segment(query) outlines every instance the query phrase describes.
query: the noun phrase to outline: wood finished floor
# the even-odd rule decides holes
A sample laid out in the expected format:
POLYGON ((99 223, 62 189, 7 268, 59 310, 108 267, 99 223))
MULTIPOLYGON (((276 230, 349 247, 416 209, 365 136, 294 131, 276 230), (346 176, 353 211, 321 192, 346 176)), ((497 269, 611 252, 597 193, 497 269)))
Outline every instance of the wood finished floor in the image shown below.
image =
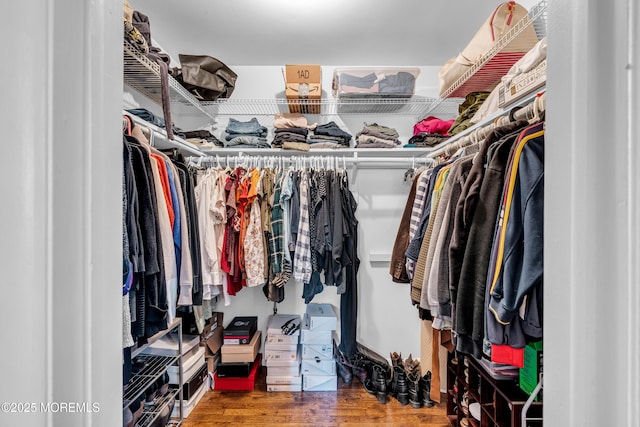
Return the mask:
POLYGON ((257 377, 255 391, 208 391, 194 410, 184 422, 183 427, 234 426, 274 426, 278 427, 309 426, 337 426, 341 427, 384 426, 405 426, 450 427, 446 414, 446 396, 442 394, 442 402, 431 408, 414 409, 409 405, 401 406, 396 399, 390 398, 387 404, 379 404, 375 396, 368 394, 356 378, 350 385, 346 385, 338 378, 338 392, 266 392, 265 371, 263 368, 257 377))

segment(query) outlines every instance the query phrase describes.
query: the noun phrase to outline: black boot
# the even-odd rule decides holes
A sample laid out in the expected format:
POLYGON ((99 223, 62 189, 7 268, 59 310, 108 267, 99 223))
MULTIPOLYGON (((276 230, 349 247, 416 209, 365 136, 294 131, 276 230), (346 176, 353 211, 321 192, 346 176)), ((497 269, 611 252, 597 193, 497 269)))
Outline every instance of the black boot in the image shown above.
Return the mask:
POLYGON ((431 380, 431 371, 427 371, 427 373, 419 380, 419 384, 422 396, 422 405, 425 407, 430 407, 434 406, 434 401, 430 398, 431 380))
POLYGON ((391 371, 392 376, 391 381, 389 388, 389 393, 394 399, 397 395, 397 376, 395 373, 395 368, 396 366, 400 367, 402 364, 402 358, 401 354, 395 352, 391 353, 390 352, 392 370, 391 371))
POLYGON ((422 401, 421 390, 419 384, 420 376, 420 364, 419 360, 414 360, 410 354, 409 356, 404 362, 404 367, 408 389, 409 402, 413 408, 420 408, 422 405, 422 401))
POLYGON ((379 403, 383 404, 387 404, 387 380, 386 373, 382 367, 376 364, 374 367, 374 375, 373 373, 375 387, 376 391, 376 395, 379 403))
POLYGON ((422 408, 422 397, 420 394, 420 390, 419 381, 420 377, 418 373, 418 375, 414 375, 411 373, 407 373, 408 396, 410 405, 414 408, 422 408))
POLYGON ((351 384, 353 378, 352 367, 351 363, 347 360, 346 356, 342 353, 334 341, 334 351, 336 362, 337 372, 339 376, 345 384, 351 384))
POLYGON ((394 369, 393 373, 396 380, 396 397, 400 404, 405 405, 409 404, 408 388, 406 380, 406 375, 404 369, 400 367, 396 366, 394 369))

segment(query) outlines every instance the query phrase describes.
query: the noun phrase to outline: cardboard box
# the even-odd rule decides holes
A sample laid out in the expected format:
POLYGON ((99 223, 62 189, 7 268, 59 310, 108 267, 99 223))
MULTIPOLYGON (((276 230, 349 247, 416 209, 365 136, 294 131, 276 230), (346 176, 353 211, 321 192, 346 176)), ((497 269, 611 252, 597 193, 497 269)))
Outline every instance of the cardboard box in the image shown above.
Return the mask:
POLYGON ((223 363, 234 362, 252 362, 255 360, 260 348, 261 338, 261 331, 254 332, 254 334, 249 344, 239 345, 232 345, 224 344, 221 348, 221 359, 223 363))
POLYGON ((302 387, 304 391, 337 391, 337 375, 303 375, 303 385, 302 387))
POLYGON ((332 344, 303 344, 302 347, 302 359, 316 359, 316 358, 328 360, 332 360, 334 357, 332 344))
POLYGON ((309 344, 325 344, 329 345, 332 344, 333 336, 333 330, 315 329, 310 329, 307 315, 305 313, 303 324, 301 331, 300 339, 300 343, 304 345, 309 344))
POLYGON ((273 346, 265 346, 264 357, 266 361, 273 360, 288 360, 293 362, 297 360, 299 353, 298 345, 292 349, 287 348, 283 349, 274 349, 273 346))
POLYGON ((290 335, 274 334, 268 333, 265 341, 265 345, 298 345, 300 338, 299 333, 296 335, 290 335))
POLYGON ((297 385, 302 385, 302 376, 278 376, 266 375, 266 383, 272 385, 276 384, 297 385))
POLYGON ((315 359, 303 359, 301 365, 301 372, 303 376, 312 375, 336 375, 336 363, 334 359, 329 360, 315 359))
POLYGON ((258 355, 255 363, 253 363, 251 371, 248 377, 244 378, 230 377, 222 378, 217 375, 217 371, 214 375, 214 381, 213 386, 214 390, 245 390, 249 391, 254 390, 257 373, 261 364, 260 355, 258 355))
POLYGON ((267 333, 272 334, 286 336, 299 336, 302 319, 299 315, 282 314, 269 315, 267 326, 267 333), (288 334, 283 332, 288 331, 288 334))
POLYGON ((212 356, 219 352, 220 349, 223 344, 223 330, 221 318, 220 317, 220 322, 215 322, 217 325, 217 327, 213 328, 213 323, 205 326, 205 330, 206 334, 203 335, 201 339, 201 343, 205 348, 206 352, 206 356, 212 356), (208 326, 208 332, 206 331, 208 326))
POLYGON ((285 95, 289 105, 289 110, 291 113, 314 114, 320 114, 320 101, 322 96, 321 75, 321 65, 309 64, 295 65, 287 64, 285 67, 285 95))
POLYGON ((207 364, 208 372, 211 373, 215 371, 219 362, 220 356, 218 353, 218 361, 216 361, 216 356, 209 356, 205 357, 206 362, 207 364))
POLYGON ((276 377, 281 376, 300 376, 300 363, 295 365, 287 366, 275 366, 267 367, 267 375, 276 377))
POLYGON ((337 327, 337 316, 331 304, 316 304, 312 303, 307 305, 306 313, 308 329, 313 330, 325 330, 334 331, 337 327))
POLYGON ((223 327, 223 318, 224 314, 221 312, 213 312, 212 317, 206 320, 201 336, 204 340, 206 336, 208 336, 212 330, 214 330, 219 327, 223 327))
POLYGON ((291 384, 267 384, 267 391, 270 392, 298 392, 302 391, 302 384, 293 385, 291 384))
MULTIPOLYGON (((519 384, 521 389, 526 393, 530 395, 538 383, 543 367, 543 341, 538 341, 527 344, 524 349, 524 366, 519 371, 519 384)), ((539 400, 540 395, 538 395, 535 400, 539 400)))

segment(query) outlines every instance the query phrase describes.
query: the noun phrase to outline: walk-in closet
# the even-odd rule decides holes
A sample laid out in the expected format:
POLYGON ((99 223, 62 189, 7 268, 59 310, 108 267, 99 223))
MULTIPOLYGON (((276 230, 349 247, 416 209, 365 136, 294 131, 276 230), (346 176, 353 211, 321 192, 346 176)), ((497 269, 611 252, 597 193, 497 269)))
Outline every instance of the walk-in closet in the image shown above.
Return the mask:
POLYGON ((634 164, 640 160, 634 137, 638 124, 640 8, 633 2, 530 0, 518 2, 395 2, 191 1, 177 3, 136 0, 90 3, 73 0, 59 3, 6 4, 5 41, 8 65, 3 68, 7 138, 3 183, 5 236, 0 264, 7 297, 3 361, 8 385, 0 395, 0 425, 58 426, 359 425, 422 425, 440 427, 635 426, 640 413, 639 314, 639 179, 634 164))

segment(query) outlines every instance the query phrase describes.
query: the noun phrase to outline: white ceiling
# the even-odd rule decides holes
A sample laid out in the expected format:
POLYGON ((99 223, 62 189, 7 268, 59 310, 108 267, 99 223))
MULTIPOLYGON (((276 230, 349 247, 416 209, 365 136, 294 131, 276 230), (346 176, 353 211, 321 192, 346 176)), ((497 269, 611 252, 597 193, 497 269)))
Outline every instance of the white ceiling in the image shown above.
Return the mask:
MULTIPOLYGON (((481 25, 500 2, 489 0, 181 0, 129 0, 132 7, 149 16, 152 36, 175 60, 180 53, 209 55, 217 58, 231 67, 235 65, 273 65, 314 63, 329 65, 439 66, 463 49, 481 25)), ((519 2, 528 9, 538 1, 527 0, 519 2)))

